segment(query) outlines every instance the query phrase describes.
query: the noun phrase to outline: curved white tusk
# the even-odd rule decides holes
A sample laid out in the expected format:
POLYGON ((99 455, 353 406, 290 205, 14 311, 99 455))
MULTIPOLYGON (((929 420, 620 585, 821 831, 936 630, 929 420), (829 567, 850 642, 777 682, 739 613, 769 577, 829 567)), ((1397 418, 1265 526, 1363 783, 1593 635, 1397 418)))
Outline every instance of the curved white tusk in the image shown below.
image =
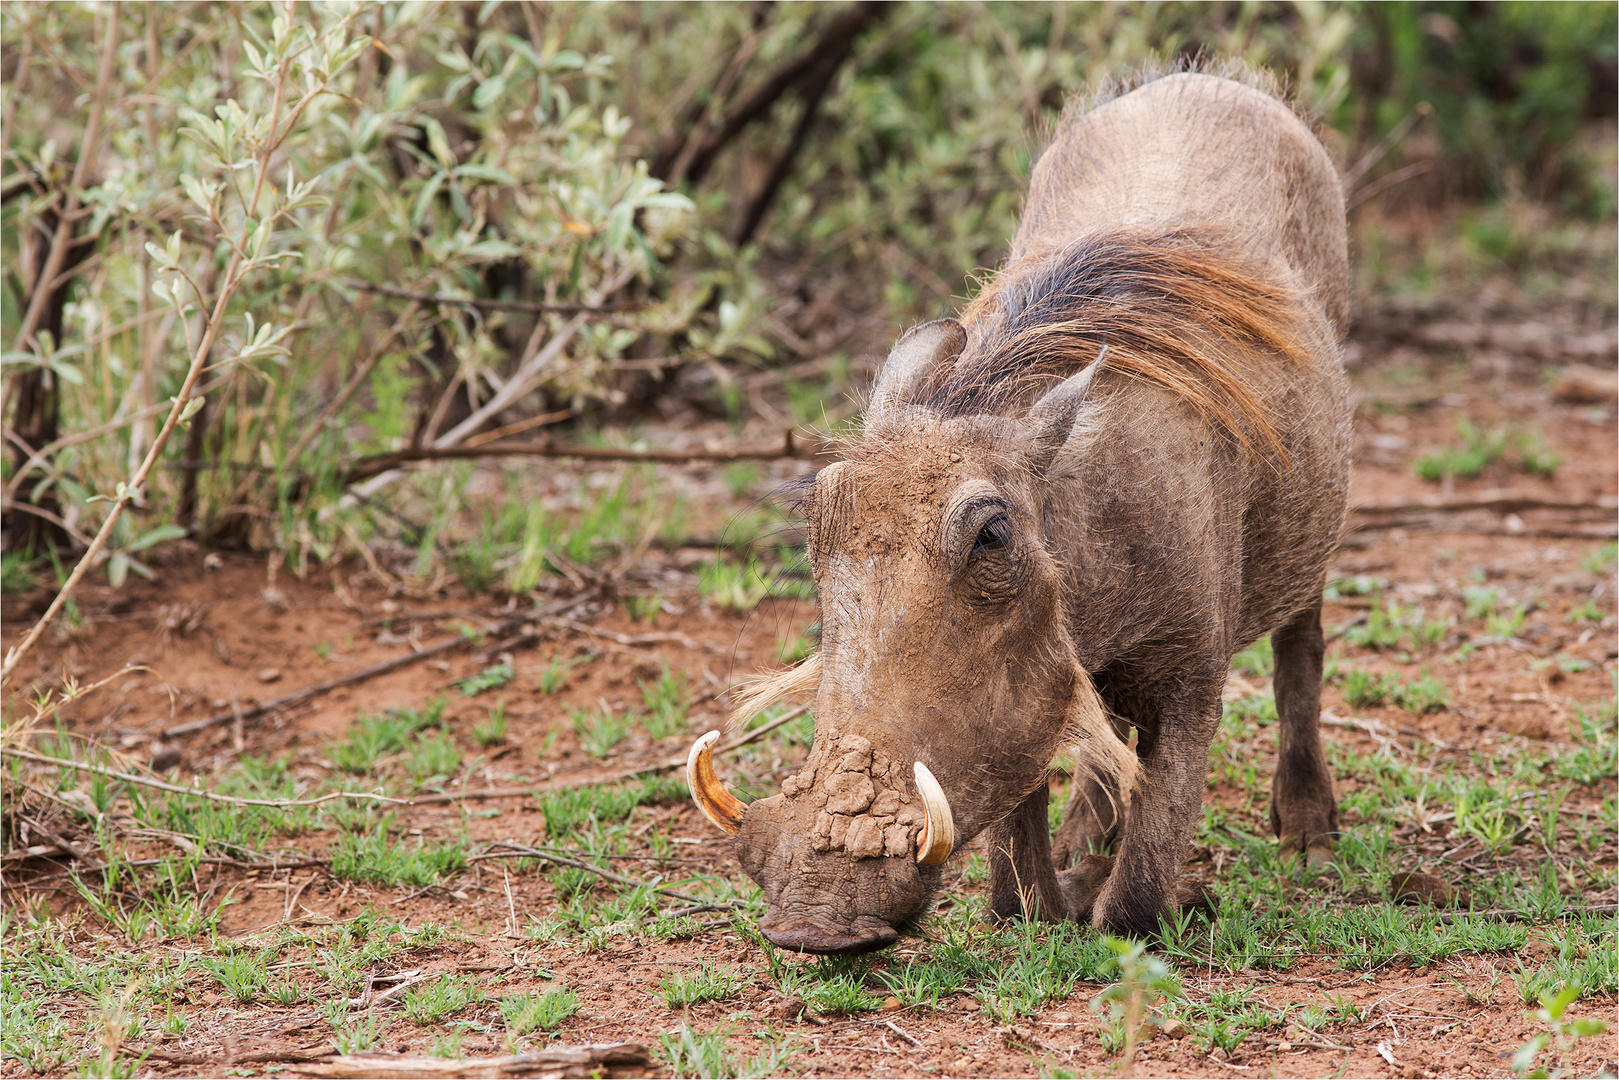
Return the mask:
POLYGON ((942 864, 949 858, 954 846, 953 816, 943 790, 929 769, 919 761, 915 761, 913 767, 916 784, 923 803, 926 817, 917 845, 917 864, 927 866, 942 864))
POLYGON ((717 776, 712 760, 712 748, 721 736, 718 730, 708 732, 696 740, 689 753, 686 768, 686 777, 694 802, 710 821, 730 835, 737 835, 748 805, 728 792, 717 776))

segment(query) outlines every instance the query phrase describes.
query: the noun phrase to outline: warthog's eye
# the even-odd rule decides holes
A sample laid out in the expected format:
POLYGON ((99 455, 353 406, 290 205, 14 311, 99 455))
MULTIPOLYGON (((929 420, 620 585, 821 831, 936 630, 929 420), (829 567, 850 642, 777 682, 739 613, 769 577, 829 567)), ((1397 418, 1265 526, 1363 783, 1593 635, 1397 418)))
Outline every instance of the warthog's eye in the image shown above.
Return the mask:
POLYGON ((982 553, 999 549, 1005 547, 1011 538, 1011 527, 1006 515, 1002 512, 990 519, 979 530, 971 554, 976 557, 982 553))

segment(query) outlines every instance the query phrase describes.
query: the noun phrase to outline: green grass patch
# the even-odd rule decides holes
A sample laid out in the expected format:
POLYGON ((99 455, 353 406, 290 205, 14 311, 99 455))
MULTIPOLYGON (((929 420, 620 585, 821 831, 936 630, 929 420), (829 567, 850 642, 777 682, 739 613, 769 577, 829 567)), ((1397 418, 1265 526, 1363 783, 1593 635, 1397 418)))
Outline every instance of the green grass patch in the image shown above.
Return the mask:
POLYGON ((405 1016, 420 1027, 434 1024, 446 1017, 455 1015, 487 999, 487 995, 482 985, 471 977, 445 977, 409 988, 401 1005, 405 1016))
POLYGON ((605 759, 617 744, 628 736, 634 724, 630 715, 614 713, 604 705, 597 710, 575 709, 570 714, 570 723, 578 737, 580 747, 587 753, 599 759, 605 759))
POLYGON ((382 758, 403 748, 416 733, 440 723, 444 706, 443 698, 439 698, 421 710, 392 709, 383 713, 361 716, 350 724, 345 741, 328 747, 328 757, 341 770, 362 776, 373 771, 382 758))
POLYGON ((678 1032, 661 1034, 655 1052, 668 1066, 675 1077, 726 1080, 739 1077, 764 1077, 776 1075, 790 1062, 794 1044, 792 1040, 766 1039, 764 1048, 759 1054, 744 1060, 730 1049, 731 1030, 723 1028, 700 1034, 684 1024, 678 1032))
POLYGON ((329 852, 331 873, 340 880, 421 888, 437 883, 441 878, 464 868, 466 864, 466 851, 458 844, 431 844, 419 839, 412 846, 396 841, 389 833, 392 817, 384 819, 373 828, 341 834, 329 852))
POLYGON ((1491 464, 1500 459, 1507 446, 1507 435, 1504 430, 1493 428, 1478 428, 1464 418, 1457 421, 1459 442, 1423 455, 1414 465, 1415 475, 1429 482, 1440 482, 1448 478, 1476 478, 1491 464))
POLYGON ((566 839, 600 826, 624 821, 637 806, 683 801, 690 797, 683 780, 668 776, 653 776, 634 784, 588 786, 547 792, 539 800, 540 809, 545 818, 548 835, 555 839, 566 839))
POLYGON ((500 1012, 507 1029, 512 1035, 522 1036, 537 1031, 555 1031, 564 1020, 578 1013, 580 1004, 577 994, 560 984, 539 993, 528 992, 504 996, 500 1000, 500 1012))
POLYGON ((727 971, 708 961, 704 961, 695 968, 666 972, 660 984, 660 992, 669 1008, 682 1008, 708 1001, 724 1000, 735 996, 746 980, 736 973, 727 971))
POLYGON ((456 684, 464 696, 475 696, 486 691, 505 687, 515 676, 515 669, 511 661, 504 661, 485 668, 475 675, 459 680, 456 684))
POLYGON ((687 686, 685 678, 665 665, 658 679, 651 682, 637 680, 646 710, 641 722, 650 736, 658 740, 684 733, 687 727, 687 686))

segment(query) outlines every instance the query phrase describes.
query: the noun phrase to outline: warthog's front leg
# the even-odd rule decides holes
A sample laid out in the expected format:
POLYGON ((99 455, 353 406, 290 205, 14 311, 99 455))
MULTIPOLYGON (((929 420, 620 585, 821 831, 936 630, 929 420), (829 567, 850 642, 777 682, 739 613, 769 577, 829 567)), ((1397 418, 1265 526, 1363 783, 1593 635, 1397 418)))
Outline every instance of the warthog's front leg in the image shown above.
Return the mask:
POLYGON ((1049 785, 1043 782, 1038 789, 1027 796, 1010 815, 989 829, 990 911, 999 920, 1021 916, 1057 921, 1071 916, 1058 883, 1051 856, 1048 814, 1049 785))
POLYGON ((1275 663, 1274 691, 1280 727, 1278 760, 1272 787, 1271 823, 1285 850, 1305 851, 1311 864, 1323 864, 1330 858, 1338 824, 1332 778, 1323 751, 1319 727, 1324 648, 1319 601, 1273 634, 1275 663))
POLYGON ((1183 888, 1182 874, 1193 829, 1201 818, 1209 749, 1219 720, 1223 667, 1186 673, 1165 681, 1172 687, 1143 711, 1155 720, 1138 730, 1138 752, 1144 769, 1131 798, 1110 873, 1096 856, 1087 857, 1063 882, 1071 890, 1106 871, 1106 879, 1090 910, 1090 921, 1099 928, 1145 937, 1158 933, 1160 917, 1173 906, 1209 908, 1213 900, 1199 887, 1183 888))

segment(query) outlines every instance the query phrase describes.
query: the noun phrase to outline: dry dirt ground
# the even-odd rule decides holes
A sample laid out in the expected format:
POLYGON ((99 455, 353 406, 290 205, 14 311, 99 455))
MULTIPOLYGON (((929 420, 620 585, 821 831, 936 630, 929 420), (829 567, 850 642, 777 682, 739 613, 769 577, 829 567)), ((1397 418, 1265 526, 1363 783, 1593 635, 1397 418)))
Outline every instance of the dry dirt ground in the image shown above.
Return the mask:
MULTIPOLYGON (((381 585, 363 564, 269 577, 264 559, 180 549, 159 566, 160 582, 81 589, 78 624, 33 654, 20 682, 45 689, 122 675, 47 719, 33 746, 60 753, 51 725, 112 748, 111 768, 238 795, 372 791, 407 802, 335 801, 252 831, 206 819, 204 801, 21 760, 10 763, 4 861, 8 1022, 2 1076, 109 1072, 183 1076, 318 1072, 333 1049, 469 1058, 560 1044, 639 1042, 654 1049, 644 1075, 1102 1075, 1121 1068, 1098 962, 1054 988, 1019 989, 970 973, 932 995, 906 967, 980 956, 1009 977, 1048 946, 1082 952, 1090 934, 981 928, 982 858, 971 851, 951 865, 943 910, 872 962, 828 964, 765 953, 746 927, 758 904, 720 836, 671 783, 626 782, 642 803, 572 820, 556 792, 681 757, 693 736, 725 723, 725 687, 777 658, 813 618, 812 603, 771 600, 740 614, 701 596, 696 571, 710 551, 653 552, 627 581, 664 602, 650 620, 636 620, 590 575, 523 599, 381 585), (252 706, 467 633, 468 644, 391 673, 256 716, 252 706), (425 708, 444 702, 436 723, 355 763, 356 717, 425 708), (391 852, 459 852, 422 871, 379 870, 391 852), (603 755, 584 749, 601 718, 637 717, 603 755), (190 899, 201 926, 131 916, 190 899), (164 740, 163 730, 236 710, 244 718, 164 740), (658 681, 669 671, 676 718, 653 723, 658 681), (522 1020, 515 1010, 548 991, 560 1017, 522 1020), (506 663, 484 689, 460 681, 506 663), (189 879, 166 886, 156 877, 179 864, 189 879), (544 856, 602 867, 605 877, 544 856)), ((1235 667, 1207 794, 1210 815, 1187 871, 1214 886, 1223 906, 1217 926, 1195 921, 1168 955, 1181 989, 1142 1032, 1137 1076, 1504 1076, 1525 1040, 1551 1029, 1535 1015, 1536 971, 1609 971, 1566 1015, 1614 1021, 1614 937, 1615 402, 1558 400, 1545 363, 1433 322, 1415 338, 1373 338, 1355 354, 1359 409, 1353 520, 1324 616, 1335 661, 1324 709, 1350 847, 1377 848, 1343 871, 1314 876, 1264 855, 1274 742, 1261 702, 1268 689, 1262 657, 1235 667), (1463 445, 1459 421, 1513 437, 1479 476, 1427 483, 1412 468, 1426 453, 1463 445), (1418 870, 1465 891, 1484 916, 1389 904, 1387 870, 1418 870), (1294 913, 1316 935, 1350 913, 1382 912, 1383 928, 1360 948, 1281 938, 1294 913), (1562 460, 1551 478, 1525 469, 1517 434, 1532 433, 1562 460), (1389 947, 1402 927, 1430 944, 1389 947)), ((807 721, 796 721, 720 761, 722 775, 747 792, 772 791, 803 756, 807 721)), ((1539 1062, 1577 1076, 1616 1071, 1613 1033, 1546 1047, 1539 1062)), ((3 643, 13 644, 35 598, 8 598, 3 643)), ((1611 328, 1597 327, 1596 361, 1611 372, 1611 328)))

